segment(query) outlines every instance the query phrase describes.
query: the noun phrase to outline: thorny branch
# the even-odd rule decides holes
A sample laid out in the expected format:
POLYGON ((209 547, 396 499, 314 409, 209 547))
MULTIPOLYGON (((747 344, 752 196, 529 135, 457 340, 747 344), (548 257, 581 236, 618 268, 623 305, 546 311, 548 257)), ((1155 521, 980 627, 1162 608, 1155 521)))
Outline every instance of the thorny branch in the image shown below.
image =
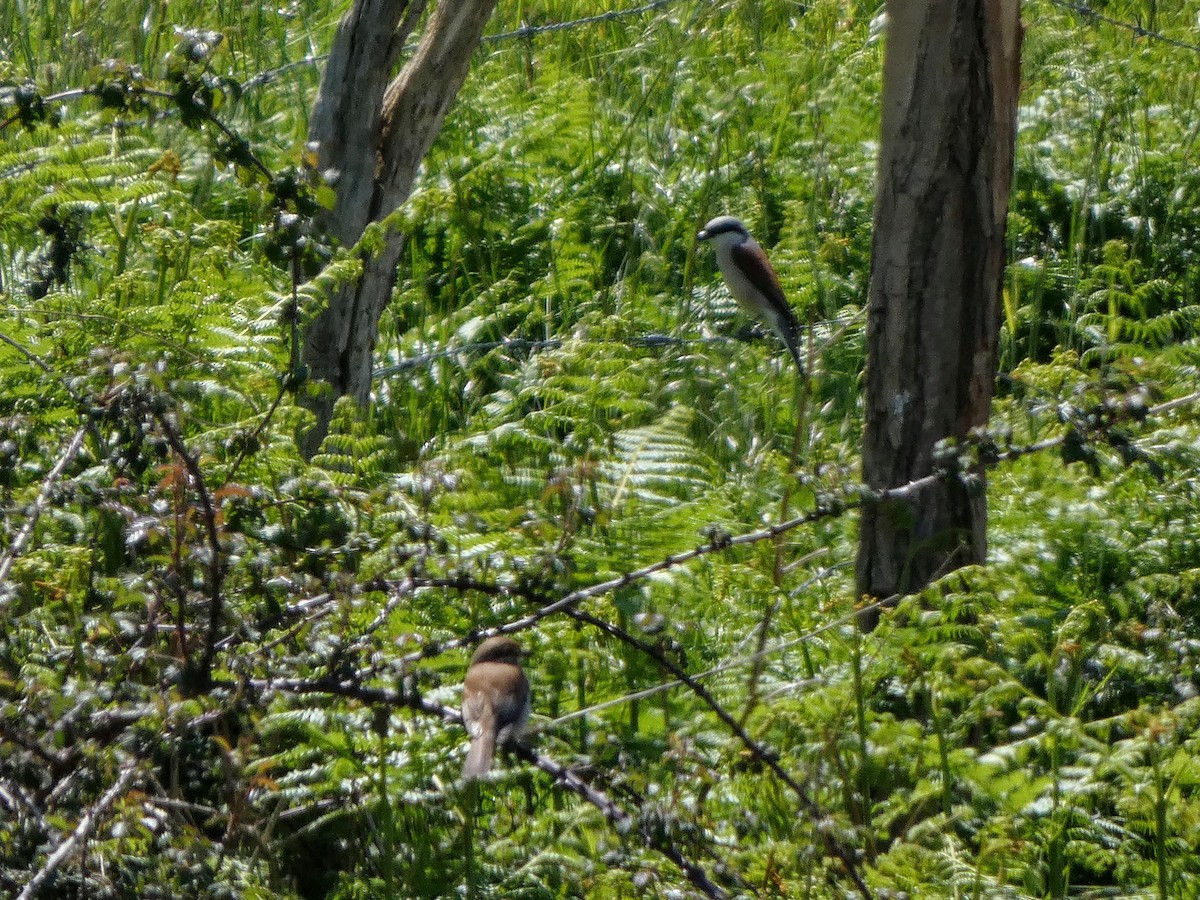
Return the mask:
MULTIPOLYGON (((572 591, 525 616, 493 628, 476 630, 461 637, 442 642, 432 642, 401 658, 400 664, 410 665, 450 650, 464 648, 488 637, 525 631, 547 618, 574 608, 588 600, 620 590, 699 558, 739 547, 767 541, 800 527, 842 515, 865 504, 914 499, 925 489, 943 479, 962 477, 973 469, 980 470, 1099 435, 1103 436, 1112 423, 1127 418, 1147 418, 1200 401, 1200 391, 1147 408, 1112 408, 1107 419, 1097 419, 1091 423, 1071 423, 1064 434, 1023 446, 1011 446, 1001 449, 985 444, 991 439, 981 438, 981 460, 945 468, 891 489, 874 491, 862 486, 844 491, 841 495, 820 497, 813 510, 755 531, 734 535, 714 529, 709 530, 709 542, 592 585, 572 591)), ((388 584, 383 580, 364 586, 369 589, 388 590, 388 584)), ((441 586, 455 587, 453 577, 441 586)))
POLYGON ((750 752, 752 756, 770 769, 778 779, 790 789, 813 819, 814 826, 821 835, 829 852, 841 861, 847 873, 861 894, 868 900, 873 896, 861 875, 853 853, 824 826, 831 820, 802 785, 783 768, 778 753, 755 740, 728 710, 723 707, 709 691, 659 648, 648 644, 612 623, 578 610, 570 610, 567 614, 578 621, 599 629, 651 658, 662 668, 684 684, 713 711, 722 722, 750 752))
MULTIPOLYGON (((491 634, 522 630, 559 612, 600 629, 647 654, 709 705, 734 734, 799 797, 802 805, 815 819, 833 855, 842 860, 859 890, 869 897, 849 850, 834 842, 806 789, 783 770, 775 753, 754 741, 699 683, 664 652, 578 608, 583 602, 712 553, 773 538, 798 526, 839 515, 865 503, 910 498, 938 478, 956 478, 1034 453, 1094 439, 1110 440, 1108 429, 1123 418, 1142 419, 1200 401, 1199 392, 1151 407, 1111 403, 1088 415, 1064 412, 1065 434, 1023 446, 999 446, 985 434, 934 474, 888 491, 851 493, 821 500, 812 511, 764 529, 735 536, 710 530, 708 542, 694 549, 550 600, 538 585, 488 585, 463 576, 428 578, 416 569, 402 582, 375 581, 359 585, 358 590, 387 590, 395 599, 428 589, 484 590, 541 604, 531 614, 504 625, 424 649, 401 660, 407 664, 491 634)), ((174 421, 165 413, 153 414, 198 496, 208 548, 209 616, 202 674, 211 674, 216 654, 229 646, 228 639, 217 641, 222 611, 222 560, 218 514, 196 457, 187 448, 174 421)), ((319 691, 376 703, 399 703, 454 722, 458 714, 418 698, 361 687, 361 680, 265 680, 253 682, 253 686, 298 692, 319 691)), ((619 829, 636 820, 617 806, 604 807, 605 795, 554 762, 534 754, 531 760, 565 787, 597 806, 619 829)), ((679 865, 696 889, 708 896, 725 896, 700 867, 690 862, 659 830, 638 830, 647 845, 679 865)), ((83 429, 75 434, 52 471, 46 476, 34 506, 35 512, 48 508, 53 489, 82 444, 83 429)), ((31 537, 30 532, 18 537, 0 564, 0 574, 6 574, 31 537)), ((323 614, 324 598, 293 606, 297 615, 323 614)), ((89 814, 93 818, 80 823, 84 836, 107 807, 96 805, 89 814)), ((71 845, 60 847, 51 860, 56 867, 71 853, 71 845)), ((384 612, 372 622, 369 631, 383 626, 384 612)))
POLYGON ((25 522, 0 561, 0 609, 5 608, 15 595, 9 576, 15 560, 20 556, 33 533, 41 514, 50 506, 52 492, 66 469, 79 453, 88 429, 86 425, 77 430, 55 464, 44 478, 39 493, 28 509, 25 522))
POLYGON ((172 449, 181 460, 197 493, 203 508, 202 519, 209 551, 208 556, 209 614, 201 663, 197 670, 201 684, 207 684, 210 678, 218 640, 217 632, 223 608, 222 586, 223 574, 223 561, 217 524, 217 513, 198 463, 188 450, 178 431, 165 415, 156 414, 156 419, 172 449))
MULTIPOLYGON (((695 888, 709 898, 727 898, 727 892, 713 881, 700 865, 690 860, 672 843, 654 829, 638 829, 636 820, 604 793, 564 766, 528 747, 519 747, 516 752, 523 759, 550 775, 560 787, 575 794, 594 806, 622 833, 637 831, 646 846, 658 852, 677 865, 695 888)), ((247 683, 253 688, 265 691, 281 691, 297 694, 312 693, 345 697, 370 705, 408 708, 442 719, 445 723, 462 725, 460 712, 413 693, 403 693, 389 689, 365 687, 352 681, 333 679, 312 680, 294 679, 252 679, 247 683)))
MULTIPOLYGON (((731 731, 753 756, 773 772, 793 793, 816 823, 831 821, 804 787, 783 768, 778 753, 758 742, 710 692, 662 649, 647 643, 609 622, 577 609, 567 608, 564 613, 575 620, 600 630, 641 652, 691 690, 731 731)), ((447 587, 492 595, 519 596, 532 603, 545 602, 535 591, 518 588, 509 588, 465 578, 450 580, 428 579, 422 582, 410 578, 405 586, 413 585, 447 587)), ((859 871, 852 852, 832 834, 817 825, 830 853, 841 861, 848 874, 864 897, 872 896, 859 871)))
POLYGON ((139 776, 140 760, 134 759, 125 765, 115 781, 105 793, 83 816, 74 830, 51 854, 38 872, 26 883, 16 900, 32 900, 60 866, 75 852, 76 847, 90 836, 100 820, 108 811, 135 783, 139 776))

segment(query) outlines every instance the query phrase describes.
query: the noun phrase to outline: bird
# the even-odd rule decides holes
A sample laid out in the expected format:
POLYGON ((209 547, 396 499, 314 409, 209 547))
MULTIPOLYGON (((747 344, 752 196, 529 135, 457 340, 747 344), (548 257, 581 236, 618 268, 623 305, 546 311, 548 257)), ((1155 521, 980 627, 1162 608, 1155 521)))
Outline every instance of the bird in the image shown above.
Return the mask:
POLYGON ((528 654, 513 638, 504 635, 488 638, 474 652, 464 680, 462 716, 470 738, 470 744, 463 771, 464 780, 478 778, 490 770, 497 745, 514 744, 520 737, 531 711, 531 695, 529 682, 521 666, 521 659, 528 654))
POLYGON ((777 276, 765 253, 740 220, 732 216, 722 215, 708 221, 696 236, 699 241, 712 241, 715 247, 716 259, 724 280, 731 294, 741 307, 767 324, 782 340, 802 373, 803 367, 799 347, 800 327, 793 311, 787 301, 777 276))

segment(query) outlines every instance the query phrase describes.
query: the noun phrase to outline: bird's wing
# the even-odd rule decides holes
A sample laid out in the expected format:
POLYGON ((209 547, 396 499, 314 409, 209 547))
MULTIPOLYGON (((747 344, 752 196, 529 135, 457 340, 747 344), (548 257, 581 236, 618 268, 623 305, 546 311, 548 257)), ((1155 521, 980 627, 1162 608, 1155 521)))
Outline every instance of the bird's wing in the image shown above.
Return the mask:
POLYGON ((800 325, 784 294, 777 275, 765 253, 757 243, 751 240, 731 247, 731 258, 755 288, 759 290, 771 306, 770 324, 783 341, 801 371, 803 366, 800 350, 800 325))
POLYGON ((756 242, 748 241, 733 246, 730 251, 732 259, 748 279, 773 305, 777 305, 782 309, 790 311, 777 276, 766 254, 756 242))
POLYGON ((498 691, 494 699, 496 722, 499 729, 514 724, 527 717, 530 700, 530 689, 528 680, 520 668, 513 665, 510 671, 505 673, 505 677, 501 685, 503 689, 498 691))
POLYGON ((490 697, 483 691, 467 694, 464 698, 462 709, 463 722, 469 734, 473 739, 483 732, 485 726, 494 730, 494 722, 495 718, 490 697))

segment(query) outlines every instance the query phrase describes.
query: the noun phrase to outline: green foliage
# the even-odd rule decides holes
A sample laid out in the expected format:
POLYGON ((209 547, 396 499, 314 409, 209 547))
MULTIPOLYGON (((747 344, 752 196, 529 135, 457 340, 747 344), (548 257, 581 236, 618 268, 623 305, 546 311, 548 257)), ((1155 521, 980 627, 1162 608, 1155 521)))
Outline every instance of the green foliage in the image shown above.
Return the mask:
MULTIPOLYGON (((829 840, 850 851, 877 897, 1196 896, 1200 889, 1198 425, 1194 400, 1200 273, 1194 53, 1075 15, 1048 0, 1026 3, 1024 91, 1005 298, 1003 378, 983 456, 1058 438, 1063 446, 1002 463, 989 475, 989 565, 953 573, 890 612, 870 636, 855 629, 853 516, 830 515, 772 538, 762 526, 854 498, 882 39, 879 7, 856 0, 681 0, 632 16, 486 43, 398 222, 408 236, 395 297, 381 324, 377 394, 367 411, 342 401, 321 452, 304 462, 294 443, 306 420, 294 394, 315 389, 298 363, 294 334, 362 264, 323 245, 311 224, 328 192, 305 169, 304 137, 318 70, 303 59, 328 43, 342 7, 316 0, 285 4, 0 4, 0 774, 0 894, 16 896, 89 814, 89 832, 49 877, 46 897, 668 897, 695 889, 659 850, 669 845, 739 896, 845 897, 853 885, 829 840), (469 637, 570 595, 593 621, 550 614, 526 630, 538 750, 606 794, 625 817, 613 819, 517 759, 474 788, 460 783, 463 732, 437 714, 456 705, 469 637), (802 321, 811 324, 814 379, 798 383, 773 338, 749 335, 693 236, 704 219, 729 209, 744 217, 769 249, 802 321), (766 765, 764 746, 815 803, 819 816, 766 765), (677 682, 669 664, 697 676, 707 695, 677 682)), ((608 12, 594 0, 500 3, 494 34, 608 12)), ((1097 11, 1187 40, 1200 6, 1111 0, 1097 11)))

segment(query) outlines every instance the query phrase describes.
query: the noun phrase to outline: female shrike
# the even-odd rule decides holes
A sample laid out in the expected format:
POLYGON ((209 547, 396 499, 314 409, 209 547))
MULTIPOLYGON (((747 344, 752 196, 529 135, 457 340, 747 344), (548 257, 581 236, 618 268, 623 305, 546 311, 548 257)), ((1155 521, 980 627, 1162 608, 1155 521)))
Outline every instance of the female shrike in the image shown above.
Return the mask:
POLYGON ((531 710, 530 687, 520 663, 526 653, 515 640, 506 636, 497 636, 485 640, 474 653, 465 677, 462 707, 462 716, 470 737, 470 745, 463 772, 465 779, 478 778, 490 769, 497 746, 516 742, 520 737, 531 710))
POLYGON ((718 265, 731 295, 745 310, 766 322, 782 340, 803 373, 803 366, 799 349, 800 326, 786 299, 777 276, 764 251, 738 219, 726 215, 711 219, 697 235, 699 241, 713 241, 718 265))

